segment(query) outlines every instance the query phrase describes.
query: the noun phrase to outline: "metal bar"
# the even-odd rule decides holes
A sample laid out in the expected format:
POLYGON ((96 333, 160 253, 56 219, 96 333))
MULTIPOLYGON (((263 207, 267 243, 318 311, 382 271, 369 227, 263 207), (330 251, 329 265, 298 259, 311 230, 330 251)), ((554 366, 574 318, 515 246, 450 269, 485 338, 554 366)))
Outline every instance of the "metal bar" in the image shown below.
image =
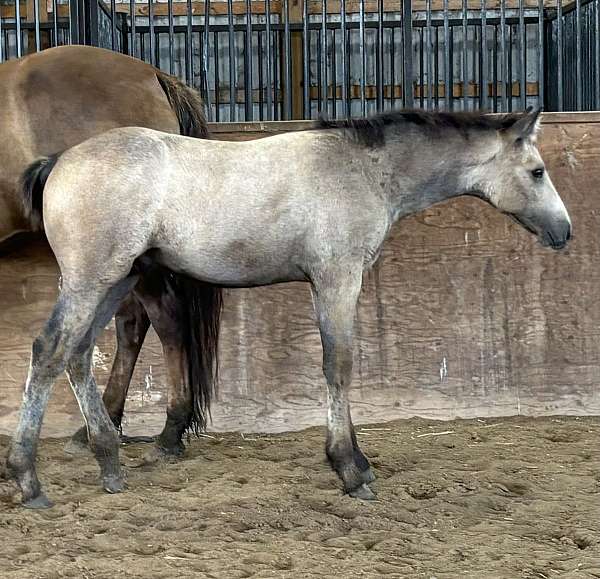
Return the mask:
POLYGON ((35 42, 36 52, 39 52, 41 48, 40 27, 40 17, 39 4, 39 0, 33 0, 34 15, 35 31, 35 42))
POLYGON ((583 98, 582 89, 582 47, 581 24, 581 0, 575 0, 575 11, 576 43, 576 80, 576 110, 581 111, 583 98))
POLYGON ((562 0, 557 0, 557 75, 557 97, 558 111, 563 111, 563 32, 562 0))
POLYGON ((168 45, 169 61, 169 72, 172 76, 174 73, 174 29, 173 0, 167 0, 167 11, 169 31, 169 41, 168 45))
POLYGON ((257 46, 258 56, 258 83, 259 91, 258 89, 259 101, 259 120, 262 121, 264 120, 264 108, 263 85, 263 51, 262 34, 258 32, 257 46))
MULTIPOLYGON (((594 63, 594 84, 595 108, 596 110, 600 109, 600 3, 599 5, 600 0, 596 0, 594 3, 594 56, 595 54, 594 63)), ((541 3, 544 0, 540 0, 541 3)))
POLYGON ((506 55, 507 65, 507 83, 506 81, 508 104, 508 111, 512 113, 513 107, 512 89, 513 69, 513 57, 512 59, 513 51, 513 31, 511 26, 509 25, 507 29, 508 37, 508 54, 506 55))
POLYGON ((321 56, 320 60, 321 72, 321 101, 319 110, 326 115, 328 114, 328 60, 327 25, 327 0, 322 0, 321 9, 321 32, 320 36, 321 46, 321 56))
POLYGON ((220 121, 220 89, 219 66, 219 54, 218 48, 219 44, 218 40, 218 32, 214 32, 213 43, 214 50, 215 76, 215 121, 218 122, 220 121))
POLYGON ((527 49, 526 28, 524 18, 524 0, 519 0, 519 38, 520 60, 519 58, 520 66, 520 85, 519 89, 521 110, 525 110, 527 107, 527 49))
POLYGON ((337 74, 336 51, 336 31, 334 28, 332 31, 332 61, 332 103, 332 118, 337 118, 337 74))
POLYGON ((110 8, 111 30, 111 47, 113 51, 116 49, 117 41, 116 43, 117 33, 116 10, 116 0, 110 0, 110 8))
POLYGON ((153 0, 148 0, 148 8, 149 30, 149 47, 151 62, 152 64, 156 65, 155 43, 154 18, 154 13, 153 0))
MULTIPOLYGON (((53 46, 58 46, 59 42, 58 16, 58 11, 57 0, 52 0, 53 24, 53 29, 54 41, 53 46)), ((2 36, 1 31, 1 22, 0 25, 0 45, 2 36)), ((0 61, 2 61, 1 52, 2 48, 0 46, 0 61)))
POLYGON ((545 57, 545 36, 544 13, 545 8, 544 5, 544 0, 538 0, 538 44, 537 48, 538 66, 538 106, 542 109, 545 105, 545 79, 544 75, 545 65, 544 61, 545 57))
POLYGON ((187 0, 186 9, 186 36, 185 34, 186 42, 186 74, 187 84, 190 86, 194 86, 194 76, 193 53, 193 13, 192 0, 187 0))
POLYGON ((236 71, 235 60, 235 35, 233 17, 233 0, 228 0, 228 51, 229 61, 228 65, 229 71, 229 108, 230 112, 229 121, 234 122, 237 120, 236 115, 236 104, 235 100, 236 94, 236 80, 235 75, 236 71))
POLYGON ((402 26, 403 46, 403 99, 405 108, 412 108, 414 105, 413 82, 414 74, 413 76, 412 41, 412 0, 403 0, 402 26))
POLYGON ((426 49, 427 71, 427 101, 429 110, 433 109, 433 71, 434 63, 433 65, 432 40, 431 0, 426 0, 426 20, 427 36, 426 49))
MULTIPOLYGON (((487 22, 487 13, 486 0, 481 0, 481 45, 480 84, 479 88, 480 98, 480 107, 485 110, 489 110, 488 79, 488 71, 487 22)), ((542 2, 545 0, 539 0, 542 2)))
POLYGON ((360 87, 361 116, 366 116, 366 64, 365 41, 365 0, 360 0, 359 7, 359 52, 361 64, 360 87))
POLYGON ((450 35, 449 48, 450 56, 449 54, 450 72, 449 71, 450 79, 450 109, 453 110, 455 102, 454 101, 453 89, 454 85, 454 33, 455 27, 450 27, 450 35))
MULTIPOLYGON (((273 114, 273 120, 280 120, 279 115, 280 115, 279 106, 279 66, 276 64, 273 68, 273 98, 274 103, 273 114)), ((279 50, 280 45, 279 40, 279 29, 277 28, 274 35, 273 50, 273 63, 280 63, 279 50)))
POLYGON ((87 3, 89 12, 89 25, 88 34, 85 43, 92 46, 98 46, 99 36, 99 7, 98 0, 94 0, 87 2, 83 1, 84 7, 87 3))
MULTIPOLYGON (((205 88, 205 104, 208 115, 208 120, 212 122, 212 109, 210 101, 209 70, 209 52, 210 30, 210 0, 205 0, 204 23, 203 21, 204 27, 203 38, 204 42, 203 59, 203 81, 205 88)), ((216 70, 216 63, 215 65, 215 72, 216 70)))
POLYGON ((481 46, 480 30, 476 25, 473 29, 473 40, 471 54, 471 68, 472 74, 471 81, 474 86, 474 91, 472 105, 473 109, 480 108, 480 96, 481 87, 476 85, 476 80, 478 77, 478 67, 480 66, 481 58, 481 52, 476 48, 481 46))
POLYGON ((384 52, 384 4, 383 0, 378 0, 378 26, 377 39, 378 43, 377 48, 377 82, 376 80, 377 88, 377 111, 382 112, 384 108, 384 70, 383 66, 384 52))
POLYGON ((468 110, 468 44, 468 9, 467 0, 463 0, 462 4, 463 16, 462 28, 463 34, 463 49, 462 53, 463 65, 463 110, 468 110))
POLYGON ((493 60, 492 79, 493 84, 492 88, 493 106, 492 108, 493 112, 498 112, 498 57, 497 53, 498 41, 498 28, 496 25, 494 28, 494 38, 492 56, 493 60))
POLYGON ((130 0, 129 6, 130 10, 130 45, 129 54, 134 57, 137 57, 137 51, 136 28, 136 7, 135 0, 130 0))
POLYGON ((394 109, 395 103, 396 72, 395 71, 395 35, 396 29, 392 27, 391 32, 391 39, 390 62, 390 68, 391 72, 390 85, 391 90, 390 99, 391 108, 394 109))
POLYGON ((154 55, 154 58, 155 62, 160 63, 160 51, 161 47, 160 43, 161 39, 161 35, 160 32, 157 32, 156 39, 154 55))
MULTIPOLYGON (((341 38, 342 50, 342 75, 343 79, 342 86, 342 96, 344 115, 346 118, 350 117, 350 104, 348 96, 348 40, 346 16, 346 0, 340 0, 341 23, 341 32, 342 40, 341 38)), ((307 4, 307 0, 305 0, 305 7, 307 4)))
POLYGON ((285 91, 284 114, 285 120, 290 120, 292 117, 292 80, 291 57, 291 44, 290 25, 289 0, 283 0, 285 21, 284 26, 284 58, 285 80, 285 91))
POLYGON ((15 17, 16 35, 16 39, 17 57, 19 58, 23 55, 22 48, 21 23, 20 0, 15 0, 15 17))
POLYGON ((267 106, 267 120, 272 120, 273 118, 272 69, 271 66, 272 41, 271 22, 271 13, 270 0, 266 0, 265 6, 266 28, 266 60, 267 106))
POLYGON ((80 8, 79 0, 69 0, 69 28, 70 42, 73 44, 79 44, 83 42, 80 35, 80 30, 81 28, 79 24, 80 18, 79 8, 80 8))
POLYGON ((424 103, 425 97, 424 92, 424 67, 425 69, 424 60, 424 41, 425 31, 421 28, 417 30, 419 39, 419 104, 420 108, 424 108, 424 103))
POLYGON ((501 19, 500 28, 500 37, 502 65, 501 67, 502 101, 502 111, 506 112, 508 110, 507 89, 508 58, 508 52, 506 46, 506 29, 505 6, 505 0, 500 0, 501 19))
POLYGON ((310 119, 311 115, 310 82, 310 37, 309 22, 308 1, 304 0, 303 5, 303 89, 303 99, 304 119, 310 119))
POLYGON ((434 87, 435 109, 439 108, 439 87, 440 73, 439 69, 440 65, 439 60, 439 27, 435 27, 435 45, 434 78, 434 87))
POLYGON ((445 110, 451 110, 452 106, 452 90, 453 80, 451 76, 450 39, 449 14, 449 4, 448 0, 443 0, 443 11, 444 33, 444 84, 445 110))
POLYGON ((316 46, 316 57, 317 85, 317 110, 320 116, 322 112, 322 104, 323 100, 322 91, 323 90, 322 83, 322 47, 321 40, 322 30, 320 27, 318 30, 316 46))
POLYGON ((245 99, 245 121, 253 121, 252 82, 252 12, 251 0, 246 0, 246 24, 245 39, 244 62, 244 77, 245 99))

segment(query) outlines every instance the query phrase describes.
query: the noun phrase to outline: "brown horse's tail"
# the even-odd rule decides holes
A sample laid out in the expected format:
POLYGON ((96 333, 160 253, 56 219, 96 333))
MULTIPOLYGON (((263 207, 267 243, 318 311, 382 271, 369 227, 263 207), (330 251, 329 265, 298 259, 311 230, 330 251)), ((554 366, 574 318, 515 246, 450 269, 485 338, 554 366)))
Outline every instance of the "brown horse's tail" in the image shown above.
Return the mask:
POLYGON ((205 115, 203 102, 198 92, 186 85, 178 79, 162 72, 158 71, 156 74, 158 81, 166 95, 168 100, 178 119, 180 128, 181 135, 201 138, 208 138, 209 134, 205 115))
POLYGON ((222 289, 218 287, 198 281, 181 274, 171 273, 166 275, 167 291, 171 291, 180 305, 182 313, 180 322, 182 342, 186 357, 185 371, 192 400, 192 413, 190 419, 189 428, 196 433, 205 429, 210 413, 211 401, 217 390, 218 372, 218 344, 221 312, 222 308, 222 289))
POLYGON ((22 175, 21 184, 23 210, 26 218, 28 220, 33 231, 43 230, 43 193, 44 187, 49 175, 59 159, 60 154, 56 154, 51 156, 38 159, 28 166, 22 175))

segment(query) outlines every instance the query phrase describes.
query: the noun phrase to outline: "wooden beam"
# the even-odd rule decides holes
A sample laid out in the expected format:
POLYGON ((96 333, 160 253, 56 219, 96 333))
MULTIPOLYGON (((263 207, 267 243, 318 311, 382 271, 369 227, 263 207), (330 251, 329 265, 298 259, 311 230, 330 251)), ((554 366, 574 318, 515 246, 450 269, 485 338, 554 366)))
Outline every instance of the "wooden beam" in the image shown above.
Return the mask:
MULTIPOLYGON (((384 85, 384 98, 389 99, 389 98, 402 99, 402 85, 384 85)), ((367 99, 376 99, 378 88, 374 85, 367 85, 365 88, 365 94, 367 99)), ((526 86, 528 96, 538 96, 538 82, 529 82, 526 86)), ((468 86, 467 97, 479 97, 479 85, 471 83, 468 86)), ((353 99, 360 99, 360 85, 354 84, 350 86, 349 96, 353 99)), ((463 87, 462 83, 454 83, 453 88, 453 97, 458 98, 463 97, 463 87)), ((425 85, 422 92, 419 84, 414 87, 414 97, 418 98, 427 96, 428 87, 425 85)), ((520 96, 520 87, 519 82, 513 82, 511 87, 512 91, 512 96, 516 97, 520 96)), ((440 99, 445 96, 445 85, 441 83, 437 85, 437 93, 440 99)), ((319 87, 312 86, 310 90, 311 99, 318 99, 319 87)), ((340 85, 336 85, 335 90, 335 99, 342 99, 342 90, 340 85)), ((493 83, 488 83, 488 96, 493 96, 493 83)), ((498 82, 497 89, 497 94, 501 96, 502 84, 498 82)), ((333 98, 333 89, 330 85, 328 92, 328 98, 333 98)), ((433 87, 433 93, 435 96, 435 87, 433 87)))
MULTIPOLYGON (((32 22, 34 20, 33 15, 33 4, 30 0, 19 2, 22 18, 25 17, 27 22, 28 21, 32 22), (31 16, 29 15, 31 11, 31 16)), ((13 3, 12 5, 0 5, 0 17, 10 19, 15 17, 15 7, 13 3)), ((69 5, 61 4, 58 7, 58 14, 59 18, 69 18, 69 5)), ((42 23, 48 21, 48 13, 52 13, 52 5, 43 10, 43 2, 40 6, 40 15, 42 23)))

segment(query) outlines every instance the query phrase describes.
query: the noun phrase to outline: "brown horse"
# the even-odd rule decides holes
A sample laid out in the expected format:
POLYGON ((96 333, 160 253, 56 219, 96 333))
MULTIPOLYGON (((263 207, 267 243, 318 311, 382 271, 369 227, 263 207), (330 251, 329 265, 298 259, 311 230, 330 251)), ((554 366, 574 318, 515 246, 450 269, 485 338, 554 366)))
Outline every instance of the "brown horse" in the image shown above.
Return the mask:
MULTIPOLYGON (((32 227, 24 215, 20 193, 22 173, 35 159, 63 151, 93 136, 116 127, 137 126, 202 138, 208 135, 201 99, 198 94, 176 79, 138 60, 102 49, 82 46, 63 46, 0 64, 0 125, 3 137, 0 141, 0 242, 32 227)), ((170 387, 166 426, 155 442, 159 454, 180 454, 183 448, 182 435, 188 427, 197 427, 203 419, 203 392, 209 391, 212 383, 219 309, 221 290, 155 269, 125 299, 116 316, 117 350, 104 401, 113 423, 120 428, 127 392, 136 360, 150 324, 154 327, 161 341, 169 373, 170 387), (203 348, 203 358, 197 355, 199 348, 193 343, 203 339, 214 345, 203 348), (184 341, 179 330, 180 324, 184 324, 184 341)), ((84 427, 74 437, 74 443, 86 443, 87 431, 84 427)))

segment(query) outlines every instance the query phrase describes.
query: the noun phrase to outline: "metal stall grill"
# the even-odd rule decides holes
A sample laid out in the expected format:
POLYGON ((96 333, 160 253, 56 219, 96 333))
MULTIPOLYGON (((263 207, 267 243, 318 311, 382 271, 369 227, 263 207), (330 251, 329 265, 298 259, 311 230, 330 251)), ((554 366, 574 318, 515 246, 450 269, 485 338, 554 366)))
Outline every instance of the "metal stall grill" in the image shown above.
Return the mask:
POLYGON ((212 121, 243 121, 315 118, 322 112, 332 117, 356 116, 394 108, 415 106, 428 109, 512 111, 539 104, 546 110, 590 110, 600 108, 600 0, 327 0, 165 0, 160 2, 127 0, 0 0, 0 61, 61 44, 84 43, 121 51, 142 59, 176 75, 202 92, 212 121))

